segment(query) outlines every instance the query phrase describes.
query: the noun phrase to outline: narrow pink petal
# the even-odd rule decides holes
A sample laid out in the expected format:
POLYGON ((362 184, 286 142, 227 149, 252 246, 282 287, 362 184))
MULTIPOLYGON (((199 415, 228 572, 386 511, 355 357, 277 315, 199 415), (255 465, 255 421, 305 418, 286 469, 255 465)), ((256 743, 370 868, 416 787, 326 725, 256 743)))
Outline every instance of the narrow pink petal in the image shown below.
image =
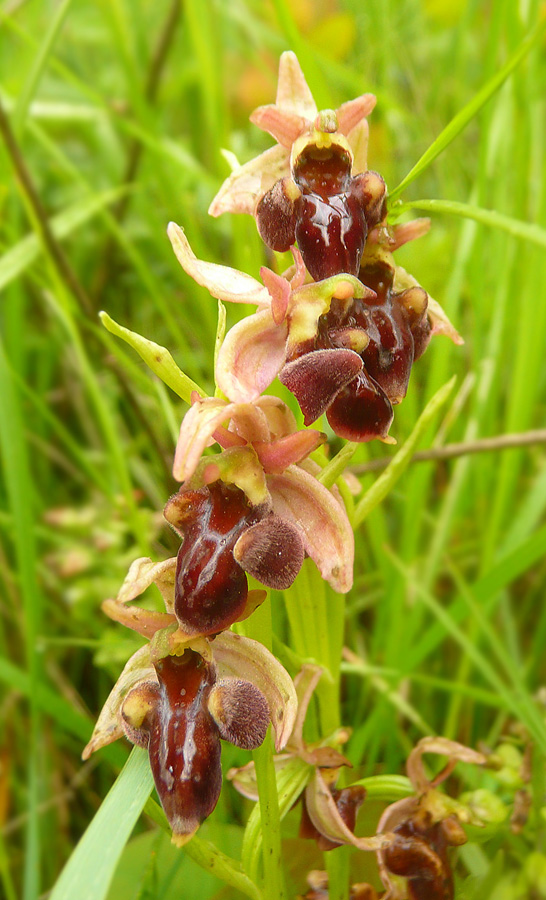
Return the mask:
POLYGON ((213 435, 214 441, 218 443, 224 450, 234 446, 243 446, 246 442, 245 440, 223 426, 219 426, 214 430, 213 435))
POLYGON ((309 122, 305 117, 273 105, 269 105, 256 108, 250 117, 250 121, 260 129, 272 135, 279 144, 290 150, 297 137, 309 128, 309 122))
POLYGON ((276 105, 293 111, 311 120, 316 116, 318 110, 296 55, 291 51, 286 51, 280 56, 276 105))
POLYGON ((295 265, 295 271, 291 279, 291 287, 294 292, 296 290, 304 284, 306 276, 306 269, 301 252, 295 244, 291 249, 295 265))
POLYGON ((275 378, 285 362, 287 330, 286 325, 276 326, 269 310, 264 310, 247 317, 232 328, 227 334, 217 358, 216 371, 216 384, 231 401, 248 402, 256 400, 275 378))
POLYGON ((279 144, 275 145, 237 169, 226 179, 211 203, 208 211, 210 215, 217 217, 225 212, 253 214, 258 199, 279 180, 289 175, 290 170, 288 150, 279 144))
POLYGON ((130 605, 123 604, 111 599, 106 599, 101 605, 103 612, 111 619, 135 631, 150 640, 157 631, 176 623, 176 616, 130 605))
POLYGON ((424 217, 403 224, 395 225, 392 231, 389 243, 389 249, 393 252, 400 247, 409 241, 417 239, 428 233, 431 223, 430 218, 424 217))
POLYGON ((314 429, 306 429, 286 436, 277 440, 266 442, 253 442, 253 446, 264 469, 268 473, 280 473, 290 466, 299 462, 316 449, 327 440, 326 435, 314 429))
POLYGON ((262 307, 268 307, 272 301, 266 288, 251 276, 232 268, 210 263, 197 259, 190 246, 182 228, 171 221, 167 230, 175 253, 184 270, 199 284, 207 289, 213 297, 221 300, 239 303, 254 303, 262 307))
POLYGON ((267 480, 273 503, 274 512, 300 526, 306 552, 314 561, 322 576, 338 593, 345 593, 353 586, 354 536, 344 508, 333 495, 314 477, 298 466, 293 466, 282 474, 270 474, 267 480))
POLYGON ((173 477, 178 481, 183 482, 191 476, 200 460, 205 447, 209 446, 214 430, 231 416, 234 410, 234 405, 217 398, 208 398, 194 404, 188 411, 182 421, 173 464, 173 477))
POLYGON ((370 93, 366 93, 356 98, 341 105, 336 111, 338 122, 338 130, 346 136, 364 119, 369 115, 375 106, 376 102, 376 96, 370 93))
POLYGON ((271 297, 271 309, 274 321, 278 325, 282 323, 285 319, 291 294, 291 284, 283 277, 278 275, 265 266, 260 268, 260 276, 271 297))

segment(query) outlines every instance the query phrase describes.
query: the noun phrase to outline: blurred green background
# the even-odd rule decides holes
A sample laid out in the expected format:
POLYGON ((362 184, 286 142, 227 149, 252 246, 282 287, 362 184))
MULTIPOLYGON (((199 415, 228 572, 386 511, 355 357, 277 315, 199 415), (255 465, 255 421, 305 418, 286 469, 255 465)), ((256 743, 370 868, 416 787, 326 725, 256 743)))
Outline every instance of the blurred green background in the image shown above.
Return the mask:
MULTIPOLYGON (((182 370, 211 392, 217 304, 181 271, 165 234, 169 219, 183 225, 197 256, 257 274, 266 257, 251 217, 209 219, 207 207, 229 170, 222 147, 245 161, 272 144, 270 138, 248 124, 250 110, 274 99, 279 53, 295 50, 320 108, 332 107, 369 90, 379 99, 370 119, 370 164, 394 188, 453 117, 507 61, 535 26, 541 5, 533 0, 270 0, 60 0, 4 0, 0 6, 0 102, 4 111, 0 157, 0 439, 4 477, 0 490, 0 893, 29 900, 49 890, 129 752, 118 745, 83 764, 79 755, 108 691, 138 641, 104 619, 99 602, 115 594, 133 557, 173 555, 177 543, 162 522, 161 508, 175 488, 169 469, 184 404, 144 368, 136 354, 101 328, 97 315, 102 308, 120 323, 169 348, 182 370)), ((413 466, 357 536, 356 586, 348 601, 347 642, 364 665, 344 679, 344 720, 354 728, 348 751, 359 775, 402 771, 408 750, 422 734, 434 732, 469 743, 512 747, 514 773, 531 741, 535 750, 529 823, 516 835, 507 821, 491 844, 463 847, 458 872, 459 898, 546 898, 543 803, 544 701, 546 467, 543 443, 526 447, 413 466)), ((458 376, 455 402, 423 446, 543 428, 546 408, 546 267, 543 249, 502 230, 444 214, 434 216, 431 233, 396 257, 445 308, 466 342, 461 349, 438 337, 415 368, 407 399, 396 412, 392 433, 402 444, 429 396, 454 373, 458 376)), ((462 133, 404 194, 403 199, 457 200, 546 227, 544 38, 462 133)), ((111 897, 236 897, 175 852, 144 821, 122 860, 111 897)), ((204 834, 236 857, 248 807, 228 786, 204 834)), ((312 847, 295 852, 296 816, 286 828, 294 891, 303 891, 305 871, 323 865, 312 847)), ((509 785, 490 776, 489 787, 511 808, 515 791, 527 789, 518 773, 509 785)), ((359 448, 355 464, 395 452, 379 444, 359 448)), ((247 754, 225 745, 225 767, 246 761, 247 754)), ((277 616, 281 639, 290 640, 280 603, 277 616)), ((230 325, 241 311, 227 309, 230 325)))

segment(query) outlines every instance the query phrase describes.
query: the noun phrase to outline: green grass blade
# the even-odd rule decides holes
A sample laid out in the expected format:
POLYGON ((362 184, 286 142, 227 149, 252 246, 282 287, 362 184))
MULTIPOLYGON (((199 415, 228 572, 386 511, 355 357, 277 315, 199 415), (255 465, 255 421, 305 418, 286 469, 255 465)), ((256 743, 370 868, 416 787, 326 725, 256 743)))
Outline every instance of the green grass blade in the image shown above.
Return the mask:
POLYGON ((546 28, 546 19, 542 19, 527 38, 523 41, 501 69, 494 74, 463 109, 453 118, 400 183, 389 195, 390 206, 416 178, 423 172, 460 133, 478 113, 485 104, 496 92, 522 61, 529 52, 540 40, 546 28))
POLYGON ((125 766, 74 851, 50 895, 51 900, 104 900, 122 852, 147 801, 153 786, 153 780, 146 751, 139 748, 134 748, 125 766))
MULTIPOLYGON (((67 237, 106 207, 112 204, 128 191, 126 186, 107 190, 79 200, 51 218, 50 225, 54 235, 59 241, 67 237)), ((43 250, 43 244, 37 234, 33 233, 26 236, 2 256, 0 260, 0 291, 25 271, 37 258, 43 250)))
POLYGON ((36 91, 41 77, 53 49, 54 44, 68 12, 72 0, 63 0, 60 4, 55 8, 48 28, 23 87, 18 98, 14 118, 14 124, 16 131, 20 133, 24 125, 29 106, 36 91))
POLYGON ((452 215, 473 220, 485 225, 505 232, 514 238, 546 248, 546 229, 534 223, 528 223, 500 213, 495 211, 456 201, 447 201, 432 199, 406 202, 395 210, 397 216, 410 209, 415 209, 452 215))

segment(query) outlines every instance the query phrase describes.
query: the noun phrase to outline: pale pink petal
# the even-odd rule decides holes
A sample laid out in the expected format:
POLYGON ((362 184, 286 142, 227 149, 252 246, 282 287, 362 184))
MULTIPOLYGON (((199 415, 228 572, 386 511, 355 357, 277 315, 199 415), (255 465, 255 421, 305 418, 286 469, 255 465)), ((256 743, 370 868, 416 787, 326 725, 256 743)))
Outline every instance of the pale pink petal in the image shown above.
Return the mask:
POLYGON ((294 433, 297 429, 297 425, 295 417, 291 410, 280 398, 269 395, 264 395, 257 399, 256 404, 265 414, 270 432, 271 438, 279 438, 289 434, 294 433))
POLYGON ((271 309, 274 321, 278 325, 282 323, 285 319, 291 294, 291 284, 283 277, 278 275, 266 267, 261 267, 260 272, 260 276, 271 297, 271 309))
POLYGON ((371 837, 356 837, 343 820, 335 803, 334 799, 323 778, 320 769, 316 769, 314 776, 306 788, 305 799, 309 816, 315 828, 325 837, 332 841, 353 846, 365 851, 378 850, 390 843, 390 837, 386 835, 375 835, 371 837))
POLYGON ((309 121, 297 113, 282 109, 274 105, 267 105, 258 108, 251 114, 250 121, 259 128, 269 133, 281 145, 289 150, 299 135, 309 128, 309 121))
POLYGON ((291 465, 298 463, 305 458, 327 440, 326 435, 314 429, 306 429, 286 436, 277 440, 265 442, 253 442, 253 446, 265 471, 269 473, 281 473, 291 465))
POLYGON ((264 441, 269 440, 270 435, 267 419, 262 410, 256 405, 252 403, 237 403, 229 427, 229 429, 242 438, 245 442, 264 441))
POLYGON ((419 238, 427 234, 430 229, 431 222, 430 218, 424 217, 405 223, 399 224, 394 226, 391 233, 389 243, 389 249, 393 252, 408 242, 419 238))
POLYGON ((216 369, 216 384, 231 401, 248 402, 255 400, 272 382, 284 364, 286 356, 287 325, 275 326, 270 310, 263 310, 246 318, 233 327, 226 336, 217 358, 216 369))
POLYGON ((184 270, 199 284, 207 289, 213 297, 225 301, 240 303, 253 303, 263 307, 270 307, 271 299, 266 287, 249 275, 232 268, 198 260, 193 252, 181 227, 171 221, 167 230, 175 253, 184 270))
POLYGON ((168 613, 172 613, 174 606, 174 585, 176 566, 176 556, 155 564, 150 558, 139 558, 132 563, 116 599, 118 603, 126 603, 134 599, 145 591, 152 583, 156 585, 162 594, 168 613))
POLYGON ((191 477, 202 456, 204 450, 210 443, 210 439, 215 429, 233 415, 234 404, 227 404, 223 400, 215 398, 208 398, 194 404, 188 411, 182 421, 173 464, 173 477, 178 481, 182 482, 191 477))
POLYGON ((252 683, 263 693, 269 706, 271 721, 275 734, 275 744, 277 751, 285 746, 292 731, 297 711, 297 696, 292 680, 284 668, 270 652, 258 642, 226 631, 216 637, 213 644, 214 659, 221 677, 227 676, 246 679, 252 683))
POLYGON ((291 51, 286 51, 280 56, 276 105, 293 111, 311 120, 316 116, 318 110, 310 90, 308 86, 296 55, 291 51))
POLYGON ((141 648, 129 659, 106 701, 97 721, 90 740, 82 754, 82 759, 87 759, 94 752, 100 748, 109 744, 123 736, 124 732, 119 717, 119 710, 126 695, 135 685, 142 681, 157 681, 155 670, 150 662, 149 644, 141 648))
POLYGON ((369 115, 375 106, 376 102, 376 96, 370 93, 366 93, 356 98, 341 105, 336 111, 338 123, 338 130, 345 135, 348 136, 360 123, 364 119, 369 115))
POLYGON ((216 217, 226 212, 253 214, 259 197, 265 193, 279 180, 289 175, 290 170, 289 161, 290 155, 288 150, 281 145, 277 144, 237 169, 226 179, 211 203, 208 211, 210 215, 216 217))
POLYGON ((111 619, 135 631, 148 639, 152 638, 156 632, 176 623, 176 617, 171 614, 159 612, 121 603, 111 599, 106 599, 101 605, 103 612, 111 619))
POLYGON ((322 576, 338 593, 346 593, 352 587, 354 554, 354 535, 345 511, 333 494, 312 476, 298 466, 293 466, 282 474, 269 475, 267 479, 275 513, 291 521, 301 528, 305 549, 317 566, 322 576))
POLYGON ((369 126, 366 118, 364 118, 346 135, 353 154, 353 162, 351 171, 353 176, 367 171, 368 166, 367 163, 369 136, 369 126))

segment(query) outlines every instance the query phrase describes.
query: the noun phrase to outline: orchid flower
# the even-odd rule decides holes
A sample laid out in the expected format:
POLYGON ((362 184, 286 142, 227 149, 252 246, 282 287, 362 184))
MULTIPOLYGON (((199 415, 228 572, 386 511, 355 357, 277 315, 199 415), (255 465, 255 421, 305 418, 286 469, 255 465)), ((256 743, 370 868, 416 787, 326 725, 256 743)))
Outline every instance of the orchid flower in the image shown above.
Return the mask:
MULTIPOLYGON (((303 810, 300 831, 300 837, 315 839, 321 850, 330 850, 343 844, 349 844, 363 850, 378 850, 387 845, 390 839, 388 835, 357 837, 354 833, 357 812, 365 797, 365 790, 357 784, 340 790, 335 787, 340 767, 352 765, 337 748, 350 736, 348 732, 342 729, 320 742, 309 745, 303 738, 303 726, 311 697, 322 675, 321 667, 305 665, 294 680, 298 701, 298 711, 291 736, 284 753, 277 756, 274 761, 276 770, 280 771, 293 760, 302 760, 307 766, 307 776, 302 785, 302 798, 303 810)), ((250 763, 243 767, 230 770, 227 775, 239 792, 252 800, 258 800, 258 796, 254 763, 250 763)))
POLYGON ((225 212, 253 214, 257 200, 279 180, 289 175, 292 150, 297 139, 318 131, 323 134, 334 134, 339 139, 345 138, 352 155, 352 169, 354 173, 366 172, 367 165, 368 127, 366 118, 375 106, 376 99, 373 94, 368 93, 344 104, 335 111, 327 110, 320 114, 294 52, 286 51, 280 57, 278 85, 275 104, 260 107, 252 113, 250 119, 255 125, 271 134, 278 143, 274 146, 246 164, 237 168, 227 179, 210 205, 209 213, 215 217, 225 212))
MULTIPOLYGON (((352 582, 354 538, 338 489, 327 490, 316 478, 318 467, 307 457, 326 437, 315 430, 298 431, 293 414, 280 399, 267 396, 250 403, 229 403, 220 399, 194 397, 192 406, 183 420, 176 452, 173 474, 185 484, 167 505, 165 514, 172 526, 180 532, 189 547, 195 546, 195 526, 187 514, 194 516, 198 505, 205 502, 205 492, 222 491, 222 509, 239 505, 240 514, 234 516, 229 540, 224 533, 223 552, 232 554, 232 565, 251 574, 268 587, 286 590, 299 570, 305 553, 313 559, 322 575, 337 592, 347 592, 352 582), (202 451, 213 440, 225 449, 219 454, 202 457, 202 451), (233 485, 229 497, 222 485, 233 485)), ((177 572, 187 572, 189 561, 181 547, 177 572)), ((185 628, 189 624, 179 608, 177 613, 185 628)), ((199 546, 199 553, 208 536, 203 536, 199 546)), ((226 594, 222 589, 222 605, 226 606, 226 594)), ((209 517, 206 528, 210 533, 211 521, 209 517)), ((187 598, 179 606, 187 606, 187 598)))
POLYGON ((275 731, 275 744, 278 751, 286 745, 296 717, 297 699, 292 680, 278 661, 258 642, 227 632, 220 635, 212 642, 202 637, 195 638, 181 632, 172 613, 174 588, 169 567, 143 559, 134 563, 116 601, 107 601, 104 608, 110 614, 152 640, 131 657, 105 703, 90 740, 83 753, 84 758, 125 734, 133 743, 147 748, 157 791, 173 831, 173 841, 180 846, 191 838, 201 823, 215 807, 221 789, 220 739, 228 740, 237 746, 252 749, 262 744, 270 721, 275 731), (167 613, 162 614, 123 605, 155 582, 165 598, 167 613), (119 615, 116 605, 124 609, 119 615))
POLYGON ((421 740, 408 756, 407 772, 416 795, 395 802, 384 811, 378 825, 378 833, 391 833, 391 841, 377 853, 380 873, 388 900, 402 900, 408 895, 413 900, 420 900, 425 896, 431 900, 453 900, 453 880, 447 848, 465 843, 466 837, 462 824, 484 824, 470 808, 435 789, 450 775, 458 761, 484 766, 488 759, 484 755, 453 741, 439 737, 429 737, 421 740), (424 770, 423 757, 425 753, 439 754, 448 757, 448 763, 434 779, 430 780, 424 770), (407 892, 398 877, 407 879, 407 892))

